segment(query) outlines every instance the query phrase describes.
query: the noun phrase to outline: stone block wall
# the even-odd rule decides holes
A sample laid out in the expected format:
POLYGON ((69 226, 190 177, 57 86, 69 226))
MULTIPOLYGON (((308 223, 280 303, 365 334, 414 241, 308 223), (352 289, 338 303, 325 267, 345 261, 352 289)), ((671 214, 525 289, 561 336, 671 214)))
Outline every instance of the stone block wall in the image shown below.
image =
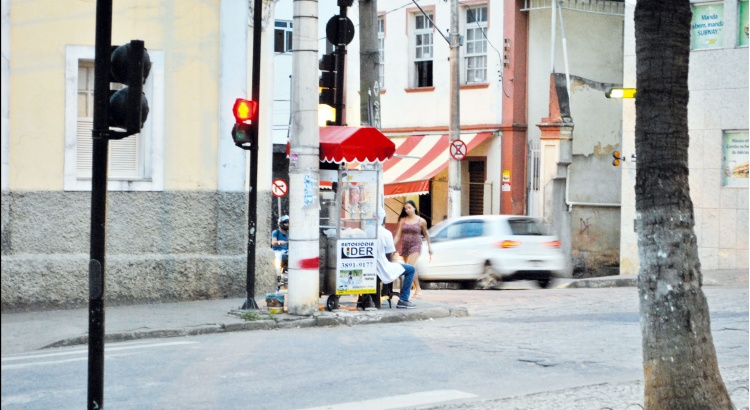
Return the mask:
MULTIPOLYGON (((105 303, 109 305, 239 297, 245 297, 247 270, 247 193, 191 192, 109 192, 106 239, 105 303)), ((12 192, 2 193, 2 312, 84 307, 88 305, 88 262, 90 258, 90 192, 12 192)), ((258 196, 258 213, 255 282, 256 294, 261 295, 275 290, 275 272, 273 268, 273 253, 267 243, 271 225, 263 215, 270 215, 270 194, 261 192, 258 196)))

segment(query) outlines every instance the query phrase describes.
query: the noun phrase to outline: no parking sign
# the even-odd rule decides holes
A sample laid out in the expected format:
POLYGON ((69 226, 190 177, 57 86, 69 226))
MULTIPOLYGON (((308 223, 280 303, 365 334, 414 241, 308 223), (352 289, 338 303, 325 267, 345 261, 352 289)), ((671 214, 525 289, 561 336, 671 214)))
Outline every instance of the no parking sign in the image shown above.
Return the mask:
POLYGON ((453 141, 452 141, 449 148, 451 157, 459 161, 465 158, 467 153, 467 146, 462 140, 458 139, 453 141))
POLYGON ((288 186, 286 182, 282 179, 275 179, 272 184, 272 192, 273 196, 278 198, 282 197, 286 195, 288 191, 288 186))

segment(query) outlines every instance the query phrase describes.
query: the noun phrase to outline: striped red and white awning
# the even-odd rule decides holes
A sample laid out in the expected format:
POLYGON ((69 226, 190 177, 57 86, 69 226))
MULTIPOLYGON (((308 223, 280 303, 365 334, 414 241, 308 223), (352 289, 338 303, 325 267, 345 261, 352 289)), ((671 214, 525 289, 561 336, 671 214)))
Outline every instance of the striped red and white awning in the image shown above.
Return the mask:
MULTIPOLYGON (((389 197, 429 193, 429 181, 447 167, 450 158, 449 149, 450 138, 448 134, 442 135, 415 135, 404 137, 395 137, 390 139, 396 144, 396 150, 394 156, 383 163, 384 187, 385 197, 389 197), (406 156, 406 159, 399 156, 406 156)), ((472 134, 461 134, 460 139, 467 145, 469 156, 472 150, 492 135, 491 131, 472 134)))

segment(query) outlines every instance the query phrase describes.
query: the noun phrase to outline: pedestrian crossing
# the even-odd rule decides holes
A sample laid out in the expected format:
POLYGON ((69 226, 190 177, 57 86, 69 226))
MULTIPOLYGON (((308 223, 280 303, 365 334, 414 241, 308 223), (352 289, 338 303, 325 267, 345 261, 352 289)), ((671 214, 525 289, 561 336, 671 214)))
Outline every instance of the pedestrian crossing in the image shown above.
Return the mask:
MULTIPOLYGON (((75 348, 63 348, 58 351, 42 351, 4 356, 0 359, 0 367, 3 371, 8 370, 35 366, 54 365, 88 360, 88 347, 77 347, 75 348)), ((134 351, 140 349, 150 349, 195 344, 199 342, 191 341, 150 342, 145 341, 141 342, 120 343, 109 345, 105 345, 105 359, 111 357, 124 356, 129 351, 134 351)))
POLYGON ((350 409, 367 410, 383 410, 409 408, 412 406, 417 406, 428 405, 455 400, 466 399, 477 397, 476 395, 457 390, 435 390, 385 397, 369 400, 350 402, 323 406, 303 409, 301 410, 346 410, 350 409))

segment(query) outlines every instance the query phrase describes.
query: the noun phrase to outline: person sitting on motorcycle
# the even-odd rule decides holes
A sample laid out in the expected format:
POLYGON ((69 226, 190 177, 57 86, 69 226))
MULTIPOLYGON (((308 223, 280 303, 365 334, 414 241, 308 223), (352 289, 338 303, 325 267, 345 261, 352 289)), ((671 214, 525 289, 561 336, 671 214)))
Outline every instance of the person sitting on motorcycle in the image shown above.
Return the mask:
POLYGON ((278 223, 279 229, 273 231, 271 241, 272 249, 276 252, 281 254, 281 265, 282 271, 286 270, 286 267, 288 259, 288 240, 289 218, 288 214, 280 217, 278 223))

